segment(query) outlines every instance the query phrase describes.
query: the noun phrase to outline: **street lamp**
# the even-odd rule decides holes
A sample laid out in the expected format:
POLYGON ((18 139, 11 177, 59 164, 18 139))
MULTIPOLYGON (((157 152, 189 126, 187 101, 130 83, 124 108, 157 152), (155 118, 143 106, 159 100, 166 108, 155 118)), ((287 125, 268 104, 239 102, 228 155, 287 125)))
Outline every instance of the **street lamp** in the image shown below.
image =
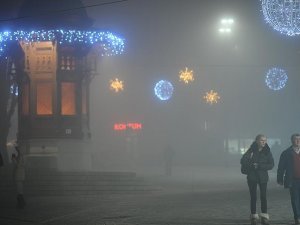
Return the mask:
POLYGON ((222 33, 231 33, 232 29, 231 31, 231 28, 219 28, 219 32, 222 33))
POLYGON ((221 19, 220 23, 219 32, 222 33, 228 34, 232 32, 232 27, 234 23, 234 20, 231 18, 224 18, 222 19, 221 19))

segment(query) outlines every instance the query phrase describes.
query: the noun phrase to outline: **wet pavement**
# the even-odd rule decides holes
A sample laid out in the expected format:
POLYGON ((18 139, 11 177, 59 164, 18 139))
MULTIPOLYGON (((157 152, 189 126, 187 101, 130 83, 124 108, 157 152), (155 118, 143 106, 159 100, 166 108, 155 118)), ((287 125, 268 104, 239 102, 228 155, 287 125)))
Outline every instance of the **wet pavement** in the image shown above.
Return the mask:
MULTIPOLYGON (((197 177, 183 180, 175 177, 171 178, 159 177, 150 179, 154 186, 158 187, 155 191, 142 193, 126 194, 103 194, 95 196, 27 196, 27 206, 23 209, 16 209, 16 201, 14 197, 8 196, 2 196, 0 203, 0 225, 76 225, 203 225, 213 225, 211 224, 226 225, 230 224, 235 225, 249 224, 249 196, 246 184, 245 177, 241 176, 228 179, 201 178, 197 177)), ((271 224, 293 224, 292 215, 288 191, 275 184, 273 175, 268 188, 268 206, 271 219, 271 224)))

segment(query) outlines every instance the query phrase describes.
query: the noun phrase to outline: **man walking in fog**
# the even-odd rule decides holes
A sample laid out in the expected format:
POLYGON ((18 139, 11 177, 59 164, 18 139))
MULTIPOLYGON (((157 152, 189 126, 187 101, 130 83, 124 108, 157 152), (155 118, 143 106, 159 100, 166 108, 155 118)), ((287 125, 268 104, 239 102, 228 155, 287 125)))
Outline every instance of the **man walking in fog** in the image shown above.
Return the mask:
POLYGON ((296 133, 291 136, 292 145, 281 154, 278 166, 277 175, 277 183, 284 186, 285 188, 289 188, 290 192, 291 202, 294 216, 295 224, 300 224, 300 134, 296 133))
POLYGON ((174 152, 171 146, 169 145, 168 144, 164 150, 164 154, 165 168, 165 175, 167 176, 171 176, 172 174, 172 168, 174 152))

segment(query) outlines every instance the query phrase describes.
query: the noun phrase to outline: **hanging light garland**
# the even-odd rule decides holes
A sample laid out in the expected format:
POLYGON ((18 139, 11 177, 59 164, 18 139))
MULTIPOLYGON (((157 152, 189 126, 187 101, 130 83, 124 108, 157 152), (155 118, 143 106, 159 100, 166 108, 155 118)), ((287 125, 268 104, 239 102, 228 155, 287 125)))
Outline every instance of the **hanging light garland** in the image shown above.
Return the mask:
POLYGON ((93 31, 66 30, 59 29, 57 30, 46 30, 30 31, 26 31, 20 30, 11 32, 9 31, 4 32, 0 32, 0 56, 5 55, 7 47, 11 42, 17 41, 32 42, 53 41, 57 41, 60 45, 69 44, 84 44, 88 45, 99 44, 101 48, 100 55, 105 56, 117 55, 123 53, 124 49, 124 40, 120 38, 109 32, 93 31))
POLYGON ((275 30, 280 32, 281 33, 290 36, 300 35, 300 5, 299 0, 261 0, 262 4, 262 9, 263 15, 267 23, 271 25, 275 30))
POLYGON ((218 103, 218 101, 220 98, 220 97, 217 92, 216 92, 212 90, 209 91, 211 92, 206 92, 206 94, 203 98, 207 101, 206 102, 212 105, 213 104, 218 103))
POLYGON ((114 80, 110 80, 110 89, 115 91, 116 93, 120 91, 123 91, 124 89, 123 81, 122 81, 117 78, 114 80))
POLYGON ((194 79, 193 70, 188 70, 187 66, 184 71, 182 69, 179 73, 179 80, 185 82, 183 83, 188 84, 190 82, 194 81, 194 79))
POLYGON ((276 91, 281 89, 284 88, 287 82, 288 78, 287 74, 285 71, 285 70, 278 68, 272 68, 270 69, 269 69, 265 78, 265 82, 267 86, 268 87, 272 90, 274 90, 276 91))

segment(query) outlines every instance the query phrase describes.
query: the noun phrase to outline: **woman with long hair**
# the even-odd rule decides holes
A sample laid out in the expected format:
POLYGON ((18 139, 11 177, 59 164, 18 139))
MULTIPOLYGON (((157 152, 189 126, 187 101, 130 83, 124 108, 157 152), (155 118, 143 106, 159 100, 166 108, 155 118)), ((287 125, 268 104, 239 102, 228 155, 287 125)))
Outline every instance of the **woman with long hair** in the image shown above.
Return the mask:
POLYGON ((247 174, 247 183, 249 188, 250 196, 250 209, 251 213, 250 217, 251 225, 255 225, 258 223, 259 217, 256 210, 257 192, 257 185, 260 190, 261 211, 260 218, 263 225, 269 225, 269 215, 267 211, 267 183, 269 179, 268 170, 271 170, 274 166, 274 160, 272 154, 268 145, 266 135, 260 134, 256 136, 255 140, 247 151, 242 157, 240 162, 242 166, 242 172, 247 174))

